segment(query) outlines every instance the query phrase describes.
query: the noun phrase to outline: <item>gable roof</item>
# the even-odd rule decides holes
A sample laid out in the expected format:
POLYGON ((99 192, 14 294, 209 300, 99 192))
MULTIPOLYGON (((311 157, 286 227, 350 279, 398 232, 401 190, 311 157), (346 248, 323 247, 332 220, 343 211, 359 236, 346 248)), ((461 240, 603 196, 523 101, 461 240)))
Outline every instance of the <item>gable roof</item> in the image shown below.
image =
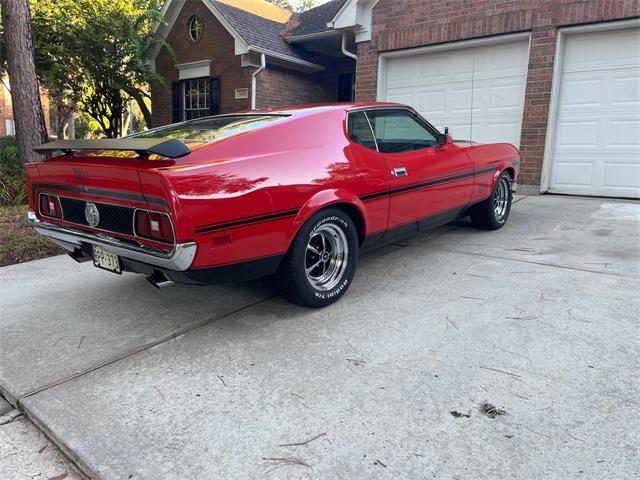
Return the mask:
POLYGON ((265 0, 219 0, 219 2, 253 14, 268 20, 285 24, 290 19, 293 14, 290 10, 276 5, 265 0))
MULTIPOLYGON (((273 64, 285 64, 290 68, 306 71, 320 71, 326 69, 317 60, 317 54, 308 51, 291 41, 300 36, 328 33, 333 29, 326 26, 350 0, 333 0, 300 14, 294 14, 289 10, 275 5, 265 0, 201 0, 234 39, 235 45, 234 55, 240 55, 252 52, 266 55, 273 64)), ((173 27, 182 9, 189 0, 165 0, 161 13, 164 20, 156 23, 153 30, 158 37, 166 39, 173 27)), ((154 61, 162 48, 162 42, 158 42, 148 54, 153 69, 154 61)))
MULTIPOLYGON (((281 33, 285 27, 284 23, 277 22, 257 15, 229 4, 229 0, 206 0, 223 16, 226 21, 244 41, 247 45, 249 50, 253 50, 267 54, 271 53, 283 57, 306 62, 314 63, 314 55, 299 47, 289 44, 282 38, 281 33)), ((257 0, 244 0, 248 2, 257 0)))
POLYGON ((333 29, 327 26, 348 0, 333 0, 301 13, 294 16, 291 21, 298 23, 297 27, 290 31, 288 37, 290 39, 294 37, 310 35, 334 31, 333 29))

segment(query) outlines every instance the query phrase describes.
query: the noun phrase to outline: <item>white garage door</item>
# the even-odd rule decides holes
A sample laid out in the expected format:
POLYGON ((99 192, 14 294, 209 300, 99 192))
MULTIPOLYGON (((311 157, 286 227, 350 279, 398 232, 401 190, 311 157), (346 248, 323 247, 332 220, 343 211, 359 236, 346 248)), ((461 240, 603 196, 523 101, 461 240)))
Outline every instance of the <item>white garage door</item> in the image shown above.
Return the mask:
POLYGON ((519 146, 527 71, 529 40, 526 38, 510 42, 406 56, 391 56, 386 59, 381 81, 381 100, 404 103, 412 106, 439 129, 448 126, 454 138, 484 142, 507 142, 519 146), (473 130, 471 126, 472 81, 473 85, 473 130))
POLYGON ((550 191, 558 193, 634 197, 640 197, 640 28, 567 35, 564 42, 559 87, 558 107, 551 158, 550 191))

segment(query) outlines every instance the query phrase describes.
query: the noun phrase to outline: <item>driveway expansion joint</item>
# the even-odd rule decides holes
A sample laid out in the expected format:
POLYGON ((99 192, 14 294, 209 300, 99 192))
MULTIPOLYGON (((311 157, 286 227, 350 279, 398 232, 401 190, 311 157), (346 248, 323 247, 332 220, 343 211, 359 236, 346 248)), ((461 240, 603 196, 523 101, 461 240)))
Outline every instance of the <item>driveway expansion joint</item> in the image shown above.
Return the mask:
POLYGON ((49 389, 60 385, 125 359, 148 350, 157 346, 179 338, 193 331, 230 316, 258 305, 275 297, 277 295, 273 294, 262 299, 237 308, 223 314, 198 322, 192 326, 178 331, 143 346, 139 348, 118 356, 112 359, 90 368, 45 385, 21 396, 17 399, 18 409, 23 410, 22 401, 27 398, 49 389))
POLYGON ((521 259, 511 258, 493 255, 448 249, 438 248, 436 247, 432 249, 435 250, 451 253, 495 259, 535 265, 583 272, 618 277, 616 278, 634 279, 638 279, 637 277, 622 275, 624 274, 613 272, 606 272, 583 268, 555 264, 543 262, 539 262, 521 259))

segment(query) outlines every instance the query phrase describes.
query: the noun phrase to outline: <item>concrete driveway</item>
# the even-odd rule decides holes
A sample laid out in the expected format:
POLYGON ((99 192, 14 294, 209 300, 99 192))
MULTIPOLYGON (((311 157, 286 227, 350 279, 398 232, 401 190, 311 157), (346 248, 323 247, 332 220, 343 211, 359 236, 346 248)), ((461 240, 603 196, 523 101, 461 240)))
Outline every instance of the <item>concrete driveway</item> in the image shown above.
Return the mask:
POLYGON ((136 275, 120 277, 58 257, 0 269, 0 390, 21 409, 90 477, 112 479, 269 478, 376 479, 469 478, 631 479, 640 476, 640 203, 552 196, 519 198, 507 227, 497 232, 478 231, 461 222, 362 257, 356 279, 346 297, 331 307, 316 312, 289 305, 276 297, 267 282, 221 287, 177 287, 158 291, 136 275))

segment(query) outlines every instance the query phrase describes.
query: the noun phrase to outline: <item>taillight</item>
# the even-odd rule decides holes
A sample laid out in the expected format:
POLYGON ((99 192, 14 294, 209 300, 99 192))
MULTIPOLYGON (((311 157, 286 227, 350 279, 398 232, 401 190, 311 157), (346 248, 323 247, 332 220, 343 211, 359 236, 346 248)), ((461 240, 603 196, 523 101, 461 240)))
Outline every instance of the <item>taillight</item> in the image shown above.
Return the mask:
POLYGON ((175 239, 171 222, 169 217, 167 214, 143 210, 136 210, 135 217, 135 232, 137 236, 165 242, 173 243, 175 239))
POLYGON ((40 197, 39 207, 41 215, 58 218, 62 218, 62 209, 58 197, 54 195, 45 194, 41 194, 40 197))

